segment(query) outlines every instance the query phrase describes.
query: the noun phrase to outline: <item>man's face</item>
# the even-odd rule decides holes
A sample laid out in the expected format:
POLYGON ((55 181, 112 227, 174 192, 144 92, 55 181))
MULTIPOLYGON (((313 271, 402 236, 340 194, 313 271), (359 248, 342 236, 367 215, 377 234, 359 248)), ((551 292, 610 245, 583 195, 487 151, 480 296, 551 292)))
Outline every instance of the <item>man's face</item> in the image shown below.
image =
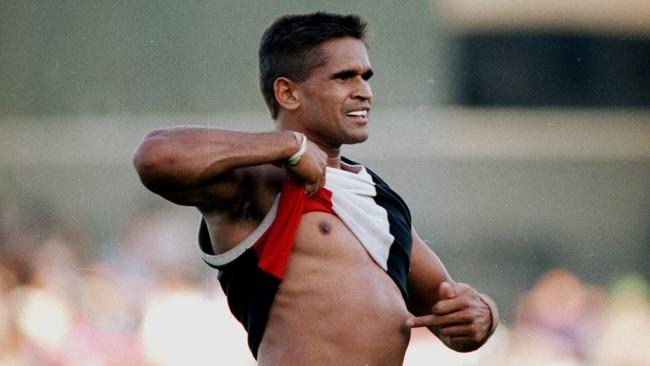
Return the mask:
POLYGON ((368 136, 368 116, 372 99, 372 94, 368 81, 373 73, 365 46, 360 40, 349 37, 329 40, 321 45, 320 49, 327 61, 324 65, 312 70, 308 78, 299 84, 301 102, 299 110, 301 120, 309 137, 322 146, 336 148, 343 144, 351 144, 365 141, 368 136))

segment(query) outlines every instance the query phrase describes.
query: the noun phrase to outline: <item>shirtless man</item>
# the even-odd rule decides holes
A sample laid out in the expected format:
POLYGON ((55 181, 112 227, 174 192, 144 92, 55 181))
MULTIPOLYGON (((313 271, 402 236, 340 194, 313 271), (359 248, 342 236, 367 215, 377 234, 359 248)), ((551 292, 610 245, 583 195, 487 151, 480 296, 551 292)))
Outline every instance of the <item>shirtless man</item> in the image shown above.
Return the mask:
POLYGON ((364 42, 365 24, 359 17, 319 13, 281 17, 264 33, 260 47, 261 89, 278 129, 272 132, 250 133, 184 126, 150 132, 136 152, 133 162, 145 187, 177 204, 198 207, 203 217, 199 238, 205 262, 219 270, 219 278, 234 316, 243 324, 249 334, 249 347, 260 365, 402 365, 412 328, 426 326, 450 348, 463 352, 475 350, 487 340, 499 321, 493 301, 466 284, 454 283, 441 262, 413 230, 407 206, 378 176, 363 166, 341 157, 341 145, 364 142, 368 136, 368 115, 373 97, 368 82, 373 73, 364 42))

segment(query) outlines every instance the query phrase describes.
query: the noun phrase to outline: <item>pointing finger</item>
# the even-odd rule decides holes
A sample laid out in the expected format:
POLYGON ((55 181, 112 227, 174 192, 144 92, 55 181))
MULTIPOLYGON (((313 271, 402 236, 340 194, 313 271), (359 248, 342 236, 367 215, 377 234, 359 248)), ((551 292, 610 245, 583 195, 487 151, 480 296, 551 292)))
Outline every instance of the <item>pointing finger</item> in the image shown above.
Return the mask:
POLYGON ((436 316, 432 315, 424 315, 426 316, 414 317, 410 318, 405 321, 404 326, 408 328, 415 328, 428 326, 432 324, 435 320, 436 316))
POLYGON ((404 322, 404 326, 408 328, 428 327, 432 326, 436 327, 441 326, 447 326, 452 324, 456 324, 460 321, 454 317, 433 315, 434 314, 425 315, 414 317, 408 319, 404 322))

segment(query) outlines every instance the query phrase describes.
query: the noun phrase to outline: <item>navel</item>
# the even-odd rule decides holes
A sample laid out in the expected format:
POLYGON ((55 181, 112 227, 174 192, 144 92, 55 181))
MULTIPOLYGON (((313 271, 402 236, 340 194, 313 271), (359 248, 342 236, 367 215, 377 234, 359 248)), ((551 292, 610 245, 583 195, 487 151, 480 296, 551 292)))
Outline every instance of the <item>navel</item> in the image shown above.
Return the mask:
POLYGON ((319 230, 321 233, 326 235, 330 233, 331 229, 331 228, 330 224, 326 221, 325 220, 321 220, 318 225, 319 230))

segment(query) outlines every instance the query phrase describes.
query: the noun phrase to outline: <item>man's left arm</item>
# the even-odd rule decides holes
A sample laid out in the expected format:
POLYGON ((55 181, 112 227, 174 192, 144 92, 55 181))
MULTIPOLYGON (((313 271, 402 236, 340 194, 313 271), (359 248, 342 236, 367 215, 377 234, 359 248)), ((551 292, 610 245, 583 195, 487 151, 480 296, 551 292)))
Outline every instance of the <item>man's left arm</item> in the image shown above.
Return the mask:
POLYGON ((469 352, 477 349, 483 345, 495 330, 499 320, 497 308, 492 299, 464 283, 456 283, 452 280, 440 259, 419 237, 413 228, 412 230, 413 242, 408 281, 410 293, 408 303, 409 310, 416 316, 407 320, 405 325, 410 328, 426 326, 450 348, 459 352, 469 352))

